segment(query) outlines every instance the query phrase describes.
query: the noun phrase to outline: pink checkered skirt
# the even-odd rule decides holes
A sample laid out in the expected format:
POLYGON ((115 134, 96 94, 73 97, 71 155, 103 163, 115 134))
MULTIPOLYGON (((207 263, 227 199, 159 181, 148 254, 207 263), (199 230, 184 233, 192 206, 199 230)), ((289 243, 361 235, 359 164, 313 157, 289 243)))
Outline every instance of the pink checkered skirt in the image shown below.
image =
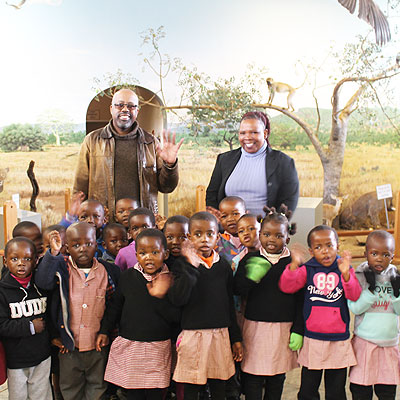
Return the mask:
POLYGON ((259 375, 270 376, 287 372, 299 366, 297 362, 297 353, 289 349, 290 331, 292 324, 291 322, 272 322, 253 321, 245 319, 243 327, 243 336, 244 358, 241 364, 241 368, 244 372, 255 375, 259 375))
POLYGON ((177 340, 177 352, 178 356, 177 363, 172 380, 178 382, 202 385, 206 383, 208 378, 213 379, 227 380, 234 374, 235 370, 231 348, 229 337, 228 328, 217 328, 217 329, 183 330, 177 340))
POLYGON ((112 342, 104 379, 109 382, 127 389, 140 389, 165 388, 169 386, 171 374, 171 340, 148 342, 144 342, 132 341, 119 336, 112 342))
POLYGON ((313 370, 330 369, 337 369, 349 367, 357 364, 356 360, 350 339, 339 341, 325 341, 304 337, 304 342, 299 354, 298 359, 299 364, 313 370))
POLYGON ((373 343, 358 337, 359 336, 354 336, 352 340, 353 348, 356 356, 357 362, 356 366, 351 367, 349 376, 350 382, 360 385, 373 385, 377 384, 392 385, 398 385, 400 382, 400 355, 398 346, 385 347, 381 347, 373 343))

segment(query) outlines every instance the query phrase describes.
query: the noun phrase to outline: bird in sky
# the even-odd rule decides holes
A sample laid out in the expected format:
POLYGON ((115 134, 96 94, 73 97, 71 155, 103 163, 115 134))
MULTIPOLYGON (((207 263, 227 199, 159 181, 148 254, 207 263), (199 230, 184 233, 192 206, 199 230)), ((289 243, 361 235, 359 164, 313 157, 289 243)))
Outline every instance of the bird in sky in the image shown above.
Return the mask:
MULTIPOLYGON (((359 6, 358 13, 358 17, 366 22, 373 27, 375 31, 376 43, 381 46, 385 44, 391 40, 391 35, 390 30, 389 23, 386 17, 381 10, 373 0, 358 0, 359 6)), ((351 13, 354 14, 357 2, 357 0, 338 0, 339 3, 344 7, 351 13)))
POLYGON ((8 5, 12 7, 13 7, 18 10, 21 9, 21 8, 24 4, 26 1, 27 0, 22 0, 17 4, 11 4, 7 2, 5 3, 8 5))

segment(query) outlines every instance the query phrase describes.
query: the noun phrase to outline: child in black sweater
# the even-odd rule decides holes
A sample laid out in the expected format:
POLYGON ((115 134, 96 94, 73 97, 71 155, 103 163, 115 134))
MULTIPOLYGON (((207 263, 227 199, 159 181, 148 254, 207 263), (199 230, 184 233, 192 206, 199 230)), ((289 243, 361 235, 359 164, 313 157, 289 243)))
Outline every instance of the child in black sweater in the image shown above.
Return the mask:
POLYGON ((183 330, 177 341, 178 360, 173 379, 177 382, 185 383, 185 400, 197 399, 201 386, 208 382, 213 400, 225 399, 225 382, 233 375, 235 370, 233 360, 240 361, 242 356, 241 339, 240 331, 237 325, 234 307, 232 290, 233 280, 232 270, 227 262, 219 257, 214 248, 218 239, 218 223, 215 217, 207 212, 198 212, 191 217, 189 223, 189 241, 190 247, 186 246, 182 250, 183 257, 177 259, 173 266, 174 275, 174 283, 167 294, 175 305, 182 306, 182 316, 181 325, 183 330))
POLYGON ((286 247, 289 242, 289 233, 294 234, 294 228, 289 226, 287 216, 272 209, 267 212, 266 217, 262 220, 260 234, 261 249, 255 252, 248 253, 240 262, 234 281, 235 294, 245 296, 247 300, 244 314, 243 337, 244 356, 241 366, 244 377, 244 388, 246 399, 262 400, 262 393, 264 385, 268 399, 275 400, 281 399, 285 377, 285 373, 298 366, 296 352, 302 345, 303 324, 302 311, 302 297, 300 293, 288 295, 280 291, 278 285, 280 277, 285 268, 291 261, 290 250, 286 247))
POLYGON ((120 284, 113 299, 105 311, 96 345, 98 351, 107 344, 109 334, 118 324, 119 328, 119 335, 112 343, 104 380, 127 389, 127 399, 163 399, 163 389, 168 387, 170 382, 171 360, 171 339, 173 323, 179 323, 180 313, 178 308, 171 305, 165 296, 171 284, 171 279, 168 268, 164 262, 168 256, 167 246, 165 237, 161 231, 154 229, 145 229, 136 237, 136 254, 138 262, 135 266, 124 271, 121 277, 120 284))
POLYGON ((6 354, 8 381, 9 398, 40 400, 48 400, 52 399, 50 384, 50 339, 45 323, 45 316, 47 305, 47 296, 39 291, 35 285, 32 272, 37 263, 36 248, 32 241, 24 237, 16 237, 7 243, 5 249, 5 261, 8 271, 0 283, 0 331, 6 354))

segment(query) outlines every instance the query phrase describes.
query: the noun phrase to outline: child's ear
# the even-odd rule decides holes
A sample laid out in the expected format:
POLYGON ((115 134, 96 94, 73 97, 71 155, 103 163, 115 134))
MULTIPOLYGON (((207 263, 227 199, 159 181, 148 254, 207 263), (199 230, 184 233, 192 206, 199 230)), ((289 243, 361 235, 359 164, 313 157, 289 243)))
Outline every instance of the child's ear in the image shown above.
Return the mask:
POLYGON ((314 257, 313 250, 310 248, 308 248, 309 254, 313 257, 314 257))
POLYGON ((288 245, 290 241, 290 237, 288 236, 286 240, 286 245, 288 245))
POLYGON ((102 247, 106 249, 106 244, 104 240, 102 242, 102 247))
POLYGON ((367 251, 365 249, 364 253, 364 257, 367 258, 367 251))
POLYGON ((192 237, 190 233, 188 231, 187 236, 188 240, 191 240, 191 236, 192 237))
POLYGON ((168 259, 170 251, 168 250, 170 249, 166 249, 165 251, 165 255, 164 260, 168 259))

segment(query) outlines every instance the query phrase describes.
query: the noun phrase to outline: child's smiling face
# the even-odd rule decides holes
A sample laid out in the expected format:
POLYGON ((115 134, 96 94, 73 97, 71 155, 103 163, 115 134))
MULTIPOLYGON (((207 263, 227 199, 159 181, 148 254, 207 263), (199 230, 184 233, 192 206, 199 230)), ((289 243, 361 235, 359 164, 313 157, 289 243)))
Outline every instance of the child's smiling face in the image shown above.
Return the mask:
POLYGON ((281 253, 284 247, 289 243, 289 239, 286 225, 275 221, 271 220, 263 223, 260 232, 260 241, 262 246, 266 252, 273 254, 277 254, 281 253))
POLYGON ((365 254, 369 266, 376 274, 380 274, 387 269, 389 265, 393 259, 394 255, 394 241, 388 238, 374 237, 370 240, 367 240, 365 254))

